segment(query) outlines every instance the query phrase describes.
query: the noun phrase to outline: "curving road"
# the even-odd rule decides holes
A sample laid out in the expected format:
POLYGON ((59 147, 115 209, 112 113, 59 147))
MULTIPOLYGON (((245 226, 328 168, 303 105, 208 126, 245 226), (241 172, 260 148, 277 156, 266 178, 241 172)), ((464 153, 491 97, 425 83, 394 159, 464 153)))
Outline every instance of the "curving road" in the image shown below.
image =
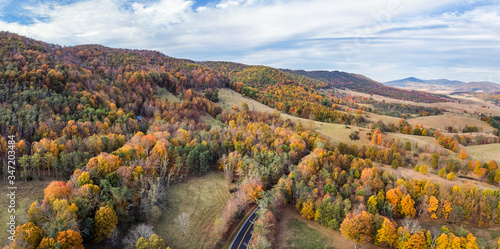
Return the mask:
POLYGON ((229 248, 230 249, 246 249, 252 237, 252 233, 254 224, 257 218, 255 213, 258 209, 258 206, 247 219, 244 224, 241 228, 234 240, 231 244, 229 248))

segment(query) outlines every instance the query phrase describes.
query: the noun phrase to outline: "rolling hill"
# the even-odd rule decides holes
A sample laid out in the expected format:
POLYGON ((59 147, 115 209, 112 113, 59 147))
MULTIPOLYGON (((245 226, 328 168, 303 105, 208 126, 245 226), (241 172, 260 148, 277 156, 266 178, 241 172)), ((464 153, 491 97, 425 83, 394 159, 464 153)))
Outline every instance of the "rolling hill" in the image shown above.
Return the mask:
POLYGON ((479 92, 492 93, 500 91, 500 84, 489 82, 466 82, 443 79, 425 80, 420 79, 413 77, 403 79, 386 82, 384 84, 391 87, 396 87, 411 90, 422 90, 435 93, 448 94, 459 92, 479 92))
POLYGON ((362 75, 338 71, 315 71, 293 70, 289 70, 283 69, 282 71, 297 75, 301 75, 326 82, 332 87, 339 88, 348 88, 355 91, 371 94, 376 94, 397 99, 402 99, 425 103, 446 102, 451 100, 445 96, 433 94, 414 90, 406 90, 393 87, 389 87, 366 77, 362 75))

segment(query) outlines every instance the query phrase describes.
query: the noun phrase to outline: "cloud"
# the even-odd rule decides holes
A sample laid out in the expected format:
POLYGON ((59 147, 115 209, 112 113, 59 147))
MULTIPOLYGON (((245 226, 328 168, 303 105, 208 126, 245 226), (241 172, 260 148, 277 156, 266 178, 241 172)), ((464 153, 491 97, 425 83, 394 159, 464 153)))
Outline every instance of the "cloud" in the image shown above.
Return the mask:
MULTIPOLYGON (((31 15, 34 20, 31 24, 0 21, 0 28, 50 42, 65 45, 96 43, 116 47, 159 50, 167 55, 198 60, 229 60, 246 63, 268 65, 282 68, 343 70, 367 75, 381 81, 408 76, 450 78, 456 78, 467 81, 487 76, 493 80, 500 82, 500 76, 495 68, 500 57, 499 41, 500 37, 500 4, 496 1, 469 1, 465 2, 425 0, 418 1, 404 0, 339 1, 323 0, 222 0, 201 6, 193 0, 155 0, 131 1, 109 0, 81 0, 64 4, 43 2, 31 8, 25 7, 26 15, 31 15)), ((4 0, 0 0, 0 9, 7 10, 1 7, 4 0)))

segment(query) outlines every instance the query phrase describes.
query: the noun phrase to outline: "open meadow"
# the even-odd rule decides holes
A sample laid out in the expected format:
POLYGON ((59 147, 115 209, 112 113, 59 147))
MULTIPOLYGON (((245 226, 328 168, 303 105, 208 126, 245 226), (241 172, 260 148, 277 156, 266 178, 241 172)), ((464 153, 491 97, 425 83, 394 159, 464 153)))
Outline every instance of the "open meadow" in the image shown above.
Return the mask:
POLYGON ((217 216, 226 205, 231 196, 229 192, 229 187, 224 178, 223 173, 210 173, 202 177, 190 179, 185 182, 173 185, 167 189, 165 210, 159 220, 153 223, 157 234, 164 238, 166 245, 172 248, 213 248, 219 239, 212 235, 213 225, 217 216), (183 234, 174 220, 185 211, 190 217, 191 221, 185 234, 183 234))
POLYGON ((31 205, 35 201, 42 201, 44 196, 44 189, 50 184, 51 180, 45 180, 41 181, 37 180, 26 182, 18 180, 15 185, 17 187, 16 194, 15 213, 8 213, 9 200, 7 195, 10 191, 6 188, 10 186, 2 181, 0 184, 0 194, 3 198, 0 198, 0 221, 1 225, 0 234, 0 246, 2 247, 6 245, 7 241, 7 237, 10 236, 7 231, 7 225, 6 225, 9 220, 10 215, 14 215, 16 218, 16 225, 22 225, 28 221, 28 217, 27 212, 31 205))
MULTIPOLYGON (((332 230, 319 224, 319 223, 313 220, 309 220, 302 218, 297 210, 293 206, 288 206, 280 210, 280 219, 277 230, 278 231, 277 238, 277 248, 304 249, 315 249, 319 248, 332 249, 351 249, 355 246, 350 240, 346 238, 338 231, 332 230)), ((376 249, 381 247, 370 244, 363 247, 366 249, 376 249)))

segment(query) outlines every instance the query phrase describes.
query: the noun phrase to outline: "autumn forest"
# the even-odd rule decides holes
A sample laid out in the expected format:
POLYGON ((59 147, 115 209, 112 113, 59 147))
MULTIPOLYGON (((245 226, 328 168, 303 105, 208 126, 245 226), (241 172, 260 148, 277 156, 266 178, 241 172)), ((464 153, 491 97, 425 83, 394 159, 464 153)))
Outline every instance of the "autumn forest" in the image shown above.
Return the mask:
MULTIPOLYGON (((225 248, 248 213, 258 206, 249 248, 282 248, 280 241, 284 210, 290 210, 305 222, 318 223, 329 234, 337 234, 350 244, 348 248, 464 248, 498 248, 500 244, 500 161, 497 157, 475 152, 479 148, 499 145, 500 114, 484 107, 482 112, 455 106, 459 101, 449 96, 391 88, 360 75, 341 72, 288 70, 218 61, 200 62, 174 58, 155 51, 118 49, 98 45, 60 46, 5 32, 0 32, 0 150, 3 190, 13 181, 26 183, 45 182, 43 197, 30 202, 20 213, 27 213, 25 222, 17 222, 13 237, 1 238, 3 248, 175 248, 175 242, 155 231, 158 220, 175 208, 167 196, 172 188, 215 174, 220 175, 229 186, 228 197, 215 216, 207 217, 208 228, 189 227, 213 239, 202 248, 225 248), (466 118, 468 125, 434 120, 439 119, 466 118), (241 105, 232 103, 227 93, 243 100, 241 105), (16 154, 15 167, 7 162, 10 154, 16 154)), ((180 232, 188 229, 189 218, 187 214, 176 219, 180 232)))

